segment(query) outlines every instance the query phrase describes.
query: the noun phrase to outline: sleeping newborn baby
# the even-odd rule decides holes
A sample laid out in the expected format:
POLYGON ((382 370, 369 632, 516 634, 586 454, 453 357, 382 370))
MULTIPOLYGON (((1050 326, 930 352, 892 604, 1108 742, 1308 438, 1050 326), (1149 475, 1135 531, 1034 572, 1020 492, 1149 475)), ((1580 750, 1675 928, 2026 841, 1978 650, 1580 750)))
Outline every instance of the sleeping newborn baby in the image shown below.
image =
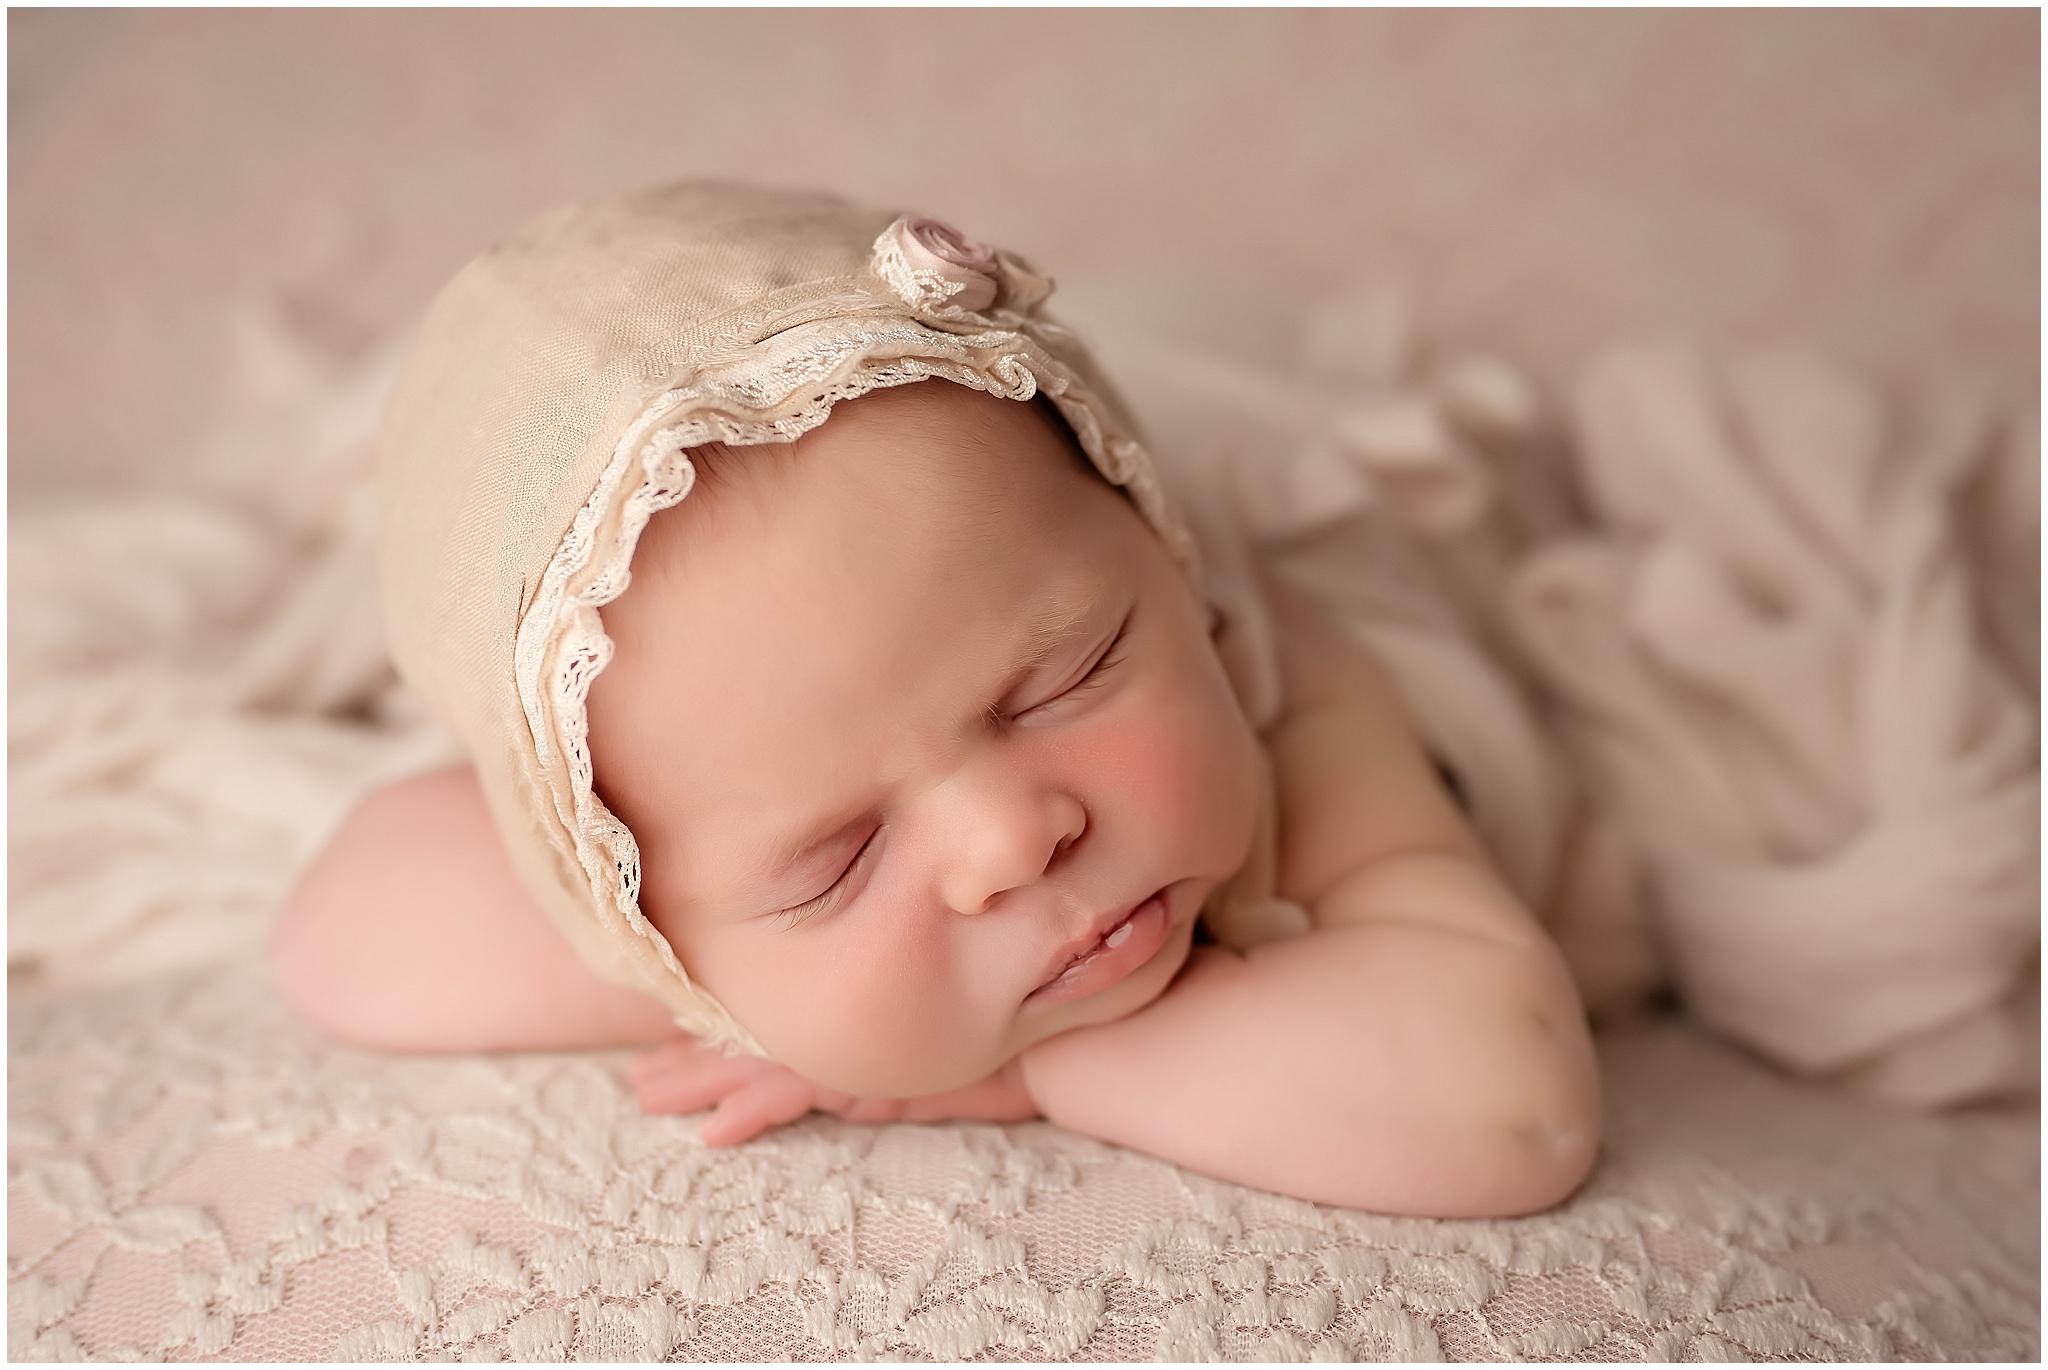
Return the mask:
POLYGON ((1305 597, 1264 580, 1264 625, 1234 622, 1159 470, 1080 345, 1041 311, 1049 280, 933 222, 872 214, 824 197, 689 184, 544 216, 473 263, 436 302, 387 417, 380 458, 387 616, 399 667, 461 735, 472 763, 374 792, 348 819, 287 902, 271 953, 293 1009, 338 1039, 400 1051, 649 1046, 630 1076, 649 1111, 700 1112, 707 1142, 734 1144, 816 1108, 853 1120, 1046 1119, 1227 1179, 1325 1203, 1432 1216, 1508 1215, 1551 1206, 1581 1181, 1598 1147, 1598 1087, 1582 1010, 1559 954, 1485 861, 1382 672, 1305 597))

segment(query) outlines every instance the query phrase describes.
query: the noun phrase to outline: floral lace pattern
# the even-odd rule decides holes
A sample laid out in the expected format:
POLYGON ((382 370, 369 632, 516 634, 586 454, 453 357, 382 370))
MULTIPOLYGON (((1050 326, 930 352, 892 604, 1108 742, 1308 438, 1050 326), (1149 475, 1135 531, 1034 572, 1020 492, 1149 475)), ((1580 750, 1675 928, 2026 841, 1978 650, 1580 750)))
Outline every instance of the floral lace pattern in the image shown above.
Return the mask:
POLYGON ((1385 1218, 1288 1200, 1208 1179, 1046 1126, 855 1126, 816 1117, 735 1150, 705 1148, 688 1119, 641 1116, 621 1078, 622 1054, 395 1060, 328 1046, 289 1020, 257 966, 245 961, 129 989, 18 996, 10 1008, 10 1355, 15 1359, 748 1360, 1924 1359, 2037 1357, 2035 1207, 2011 1202, 2033 1177, 2038 1133, 2031 1114, 1989 1112, 1943 1119, 1888 1112, 1785 1083, 1675 1025, 1610 1036, 1603 1047, 1612 1100, 1607 1154, 1587 1187, 1559 1211, 1517 1221, 1441 1222, 1385 1218))

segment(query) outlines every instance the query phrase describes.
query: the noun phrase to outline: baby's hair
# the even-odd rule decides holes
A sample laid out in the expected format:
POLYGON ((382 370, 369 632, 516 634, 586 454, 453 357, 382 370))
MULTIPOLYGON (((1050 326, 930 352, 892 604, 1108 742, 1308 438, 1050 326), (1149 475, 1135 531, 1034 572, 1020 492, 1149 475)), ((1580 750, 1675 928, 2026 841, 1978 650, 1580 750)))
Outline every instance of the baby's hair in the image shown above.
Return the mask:
POLYGON ((1071 426, 1053 401, 1041 391, 1030 402, 1032 407, 1044 415, 1064 440, 1072 455, 1084 470, 1100 476, 1094 465, 1087 456, 1071 426))
POLYGON ((693 495, 707 494, 725 487, 733 481, 732 465, 736 461, 745 459, 746 449, 736 449, 722 442, 712 442, 688 450, 687 454, 695 474, 692 489, 693 495))

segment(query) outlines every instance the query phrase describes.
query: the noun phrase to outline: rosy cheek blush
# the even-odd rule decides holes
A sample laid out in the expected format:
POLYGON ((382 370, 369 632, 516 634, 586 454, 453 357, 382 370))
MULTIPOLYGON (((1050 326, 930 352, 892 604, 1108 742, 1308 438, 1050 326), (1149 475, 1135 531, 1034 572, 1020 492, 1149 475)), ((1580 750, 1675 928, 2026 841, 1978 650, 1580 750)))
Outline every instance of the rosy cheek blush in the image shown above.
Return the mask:
POLYGON ((1257 777, 1243 739, 1227 735, 1173 703, 1162 705, 1148 699, 1089 735, 1079 755, 1101 781, 1102 791, 1115 794, 1125 821, 1142 826, 1146 843, 1174 864, 1185 866, 1175 876, 1227 877, 1242 859, 1242 851, 1217 851, 1235 834, 1249 831, 1257 777))

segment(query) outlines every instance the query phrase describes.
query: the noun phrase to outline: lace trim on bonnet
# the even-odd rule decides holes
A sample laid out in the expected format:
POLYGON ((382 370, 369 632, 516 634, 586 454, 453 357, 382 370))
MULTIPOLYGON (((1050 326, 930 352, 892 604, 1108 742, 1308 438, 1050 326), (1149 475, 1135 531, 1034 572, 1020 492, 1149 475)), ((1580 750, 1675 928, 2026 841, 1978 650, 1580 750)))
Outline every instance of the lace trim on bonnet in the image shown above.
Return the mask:
POLYGON ((921 318, 829 316, 795 324, 748 346, 738 325, 690 378, 656 398, 622 435, 595 489, 576 515, 519 626, 513 655, 517 688, 557 815, 571 834, 601 919, 612 913, 649 944, 682 992, 664 995, 683 1029, 728 1048, 765 1055, 758 1043, 711 995, 693 983, 665 939, 640 910, 641 859, 635 838, 594 793, 586 711, 589 688, 613 654, 597 611, 627 589, 631 556, 650 517, 687 497, 696 478, 687 450, 713 441, 733 446, 787 443, 822 424, 835 403, 884 388, 939 378, 1023 402, 1042 391, 1055 403, 1098 471, 1124 489, 1198 585, 1201 581, 1194 540, 1169 503, 1149 454, 1120 427, 1083 382, 1030 335, 1061 341, 1065 332, 1049 320, 1024 315, 1051 292, 1051 284, 1006 253, 987 256, 1001 277, 1003 305, 978 315, 959 303, 993 303, 980 262, 960 270, 961 240, 932 242, 930 220, 900 220, 878 237, 870 266, 921 318), (552 765, 558 747, 565 765, 552 765))

